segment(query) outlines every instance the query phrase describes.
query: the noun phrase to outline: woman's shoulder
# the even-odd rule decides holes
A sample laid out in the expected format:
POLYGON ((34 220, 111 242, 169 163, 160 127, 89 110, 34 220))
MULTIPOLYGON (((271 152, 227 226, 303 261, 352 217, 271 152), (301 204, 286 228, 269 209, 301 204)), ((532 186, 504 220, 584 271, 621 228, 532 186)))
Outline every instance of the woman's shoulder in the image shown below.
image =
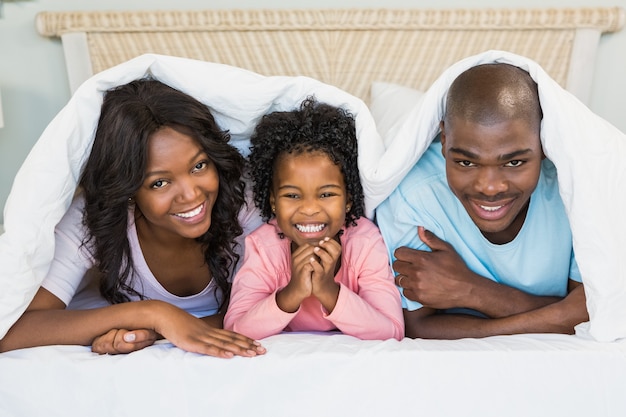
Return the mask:
POLYGON ((85 199, 83 193, 79 191, 76 194, 66 212, 56 227, 57 232, 62 232, 68 230, 73 230, 77 233, 84 234, 83 225, 83 217, 85 205, 85 199))

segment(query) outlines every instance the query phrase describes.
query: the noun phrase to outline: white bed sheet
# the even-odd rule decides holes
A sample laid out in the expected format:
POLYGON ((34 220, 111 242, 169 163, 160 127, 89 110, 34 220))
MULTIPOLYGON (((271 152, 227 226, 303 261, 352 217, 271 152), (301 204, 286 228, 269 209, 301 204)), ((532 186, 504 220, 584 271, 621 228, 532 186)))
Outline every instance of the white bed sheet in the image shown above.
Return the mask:
POLYGON ((0 355, 0 416, 90 416, 308 416, 315 417, 338 416, 524 416, 626 416, 626 341, 603 343, 575 336, 557 335, 517 335, 453 341, 413 340, 363 341, 341 334, 299 334, 274 335, 262 341, 268 350, 266 355, 254 358, 219 359, 185 352, 167 343, 161 343, 129 355, 101 356, 90 352, 89 347, 55 346, 24 349, 0 355))

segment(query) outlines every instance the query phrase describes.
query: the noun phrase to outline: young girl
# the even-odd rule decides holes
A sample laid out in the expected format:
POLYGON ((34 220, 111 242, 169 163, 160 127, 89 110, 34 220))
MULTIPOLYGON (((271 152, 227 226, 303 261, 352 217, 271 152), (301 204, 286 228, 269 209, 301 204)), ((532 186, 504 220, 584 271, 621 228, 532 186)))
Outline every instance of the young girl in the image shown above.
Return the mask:
POLYGON ((0 343, 0 350, 54 344, 88 344, 97 353, 124 353, 140 349, 153 343, 161 335, 184 350, 224 357, 236 355, 252 356, 265 352, 258 343, 244 336, 222 329, 221 314, 229 296, 229 278, 239 257, 235 250, 235 238, 243 232, 237 217, 244 202, 244 186, 242 179, 243 158, 228 142, 229 136, 218 128, 208 108, 193 98, 156 80, 138 80, 108 91, 105 95, 93 146, 80 178, 80 191, 56 230, 55 256, 48 274, 27 310, 0 343), (91 307, 95 306, 90 299, 72 300, 79 289, 89 295, 90 278, 95 276, 105 307, 78 310, 64 309, 69 303, 91 307))
POLYGON ((255 338, 262 338, 285 331, 324 331, 335 330, 364 339, 400 339, 405 335, 399 292, 395 286, 385 247, 377 227, 364 217, 363 196, 357 165, 357 142, 353 117, 347 111, 310 100, 304 101, 299 110, 265 115, 253 134, 250 159, 255 202, 268 222, 248 236, 245 243, 246 251, 244 262, 234 281, 231 303, 224 320, 225 327, 255 338))

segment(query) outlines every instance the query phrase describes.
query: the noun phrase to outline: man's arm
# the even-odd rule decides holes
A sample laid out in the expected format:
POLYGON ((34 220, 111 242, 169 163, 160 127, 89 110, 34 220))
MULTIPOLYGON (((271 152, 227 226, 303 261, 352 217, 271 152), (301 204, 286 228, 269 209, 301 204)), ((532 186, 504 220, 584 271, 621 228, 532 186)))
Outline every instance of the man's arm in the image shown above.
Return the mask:
POLYGON ((478 311, 491 318, 500 318, 536 309, 560 301, 559 297, 536 296, 497 282, 477 274, 470 270, 451 245, 443 241, 430 232, 419 226, 418 231, 420 239, 431 248, 431 252, 402 247, 395 251, 396 260, 393 264, 393 268, 399 275, 395 281, 404 288, 404 295, 409 299, 417 301, 425 306, 440 310, 452 308, 465 308, 478 311))
POLYGON ((404 247, 396 250, 394 268, 399 274, 395 281, 404 288, 404 295, 409 299, 417 301, 424 305, 422 309, 411 312, 405 311, 407 334, 413 337, 435 337, 439 338, 480 337, 489 335, 536 332, 548 332, 571 333, 575 325, 587 319, 586 305, 582 285, 579 291, 580 295, 573 294, 565 298, 555 297, 536 296, 496 282, 471 272, 451 245, 439 239, 431 233, 419 227, 418 231, 420 239, 431 248, 432 252, 415 250, 404 247), (451 308, 466 308, 478 311, 489 317, 485 319, 472 316, 452 314, 435 314, 437 310, 451 308))
POLYGON ((524 312, 501 318, 482 318, 468 315, 452 314, 438 314, 436 309, 425 307, 412 311, 404 310, 406 333, 407 337, 415 338, 456 339, 468 337, 484 337, 496 335, 528 333, 552 333, 573 334, 575 325, 588 320, 588 316, 583 285, 574 281, 570 281, 572 289, 567 296, 554 303, 530 311, 524 312))

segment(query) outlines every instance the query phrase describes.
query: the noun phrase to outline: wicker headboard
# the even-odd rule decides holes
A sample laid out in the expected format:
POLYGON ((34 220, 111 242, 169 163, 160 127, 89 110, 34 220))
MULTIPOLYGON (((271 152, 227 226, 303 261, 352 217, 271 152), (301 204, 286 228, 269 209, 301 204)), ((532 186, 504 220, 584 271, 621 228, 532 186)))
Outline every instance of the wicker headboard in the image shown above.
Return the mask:
POLYGON ((558 82, 585 102, 589 99, 596 50, 601 34, 620 30, 624 25, 624 10, 620 8, 581 8, 577 9, 530 9, 424 10, 419 9, 269 10, 134 11, 88 12, 42 12, 37 17, 37 29, 43 36, 62 37, 72 92, 92 74, 147 52, 180 56, 235 65, 268 75, 306 75, 337 86, 367 101, 372 81, 387 81, 425 90, 448 66, 462 58, 490 49, 506 50, 535 59, 558 82))

